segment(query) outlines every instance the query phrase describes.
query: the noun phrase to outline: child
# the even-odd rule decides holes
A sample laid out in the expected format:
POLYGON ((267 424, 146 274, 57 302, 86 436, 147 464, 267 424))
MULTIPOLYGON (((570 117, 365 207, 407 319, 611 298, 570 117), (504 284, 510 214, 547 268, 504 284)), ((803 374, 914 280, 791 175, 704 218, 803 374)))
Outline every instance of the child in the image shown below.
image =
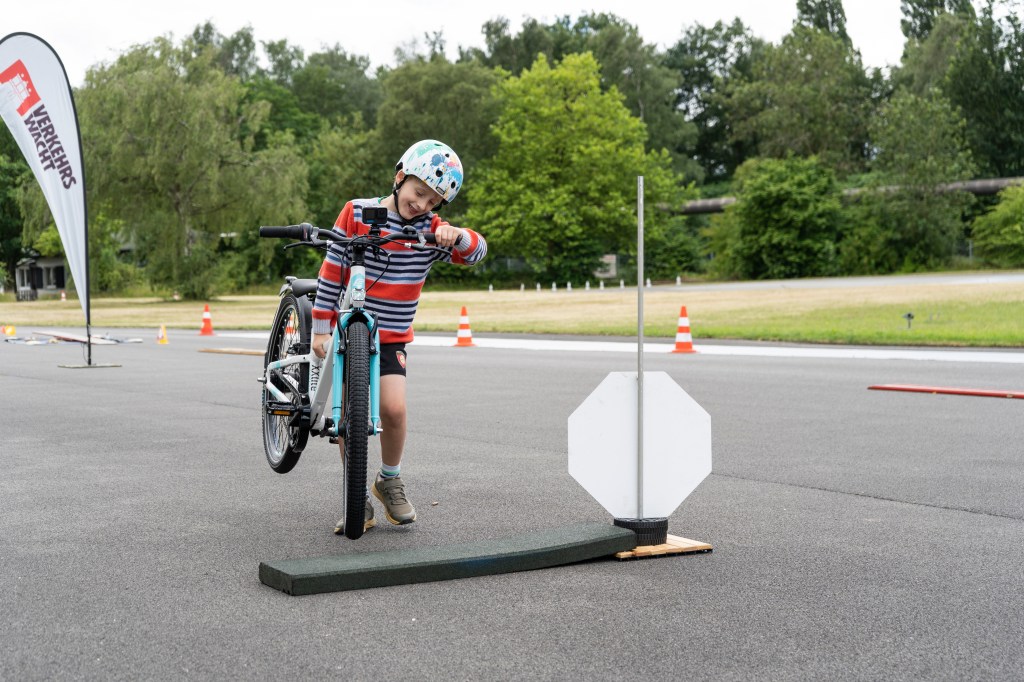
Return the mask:
MULTIPOLYGON (((450 225, 435 214, 434 210, 453 201, 463 184, 463 170, 459 158, 449 146, 434 140, 423 140, 410 147, 397 164, 392 193, 386 197, 348 201, 339 216, 333 229, 348 236, 368 233, 369 227, 361 222, 362 208, 382 206, 388 209, 388 224, 380 229, 383 236, 410 227, 418 231, 434 233, 438 247, 452 247, 451 253, 412 250, 407 248, 389 249, 390 263, 385 274, 385 262, 369 249, 365 255, 368 286, 365 307, 377 315, 380 334, 380 404, 382 431, 380 435, 382 465, 372 486, 372 493, 383 503, 387 519, 393 524, 407 524, 416 521, 416 512, 408 500, 399 474, 406 434, 406 344, 413 340, 412 324, 422 287, 432 264, 439 261, 473 266, 486 256, 486 242, 478 232, 450 225)), ((338 303, 349 275, 347 258, 342 249, 335 244, 328 251, 320 271, 317 293, 312 312, 312 351, 324 358, 338 315, 338 303)), ((364 531, 375 525, 373 508, 367 498, 364 531)), ((345 518, 335 526, 335 533, 343 534, 345 518)), ((344 459, 344 443, 340 448, 344 459)))

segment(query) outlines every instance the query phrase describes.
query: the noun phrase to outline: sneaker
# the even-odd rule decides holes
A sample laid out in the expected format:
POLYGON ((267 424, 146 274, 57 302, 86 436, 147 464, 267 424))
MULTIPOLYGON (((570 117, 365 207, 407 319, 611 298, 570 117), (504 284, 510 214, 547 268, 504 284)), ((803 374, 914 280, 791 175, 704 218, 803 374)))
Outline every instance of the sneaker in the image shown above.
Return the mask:
MULTIPOLYGON (((363 528, 364 532, 375 526, 374 512, 373 507, 369 498, 367 498, 365 505, 364 526, 363 528)), ((340 535, 344 534, 345 521, 344 517, 337 522, 333 533, 340 535)))
POLYGON ((416 520, 416 513, 413 507, 406 497, 404 484, 399 476, 388 479, 382 478, 379 471, 372 487, 372 492, 384 505, 386 517, 392 524, 399 525, 409 524, 416 520))

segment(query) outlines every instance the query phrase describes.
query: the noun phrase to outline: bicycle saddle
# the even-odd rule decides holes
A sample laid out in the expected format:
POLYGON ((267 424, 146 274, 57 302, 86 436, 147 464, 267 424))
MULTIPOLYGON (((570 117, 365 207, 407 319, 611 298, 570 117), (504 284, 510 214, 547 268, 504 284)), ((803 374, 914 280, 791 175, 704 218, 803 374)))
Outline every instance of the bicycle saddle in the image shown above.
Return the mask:
POLYGON ((317 289, 318 283, 318 279, 294 279, 289 282, 293 293, 297 296, 304 296, 310 294, 315 293, 317 289))

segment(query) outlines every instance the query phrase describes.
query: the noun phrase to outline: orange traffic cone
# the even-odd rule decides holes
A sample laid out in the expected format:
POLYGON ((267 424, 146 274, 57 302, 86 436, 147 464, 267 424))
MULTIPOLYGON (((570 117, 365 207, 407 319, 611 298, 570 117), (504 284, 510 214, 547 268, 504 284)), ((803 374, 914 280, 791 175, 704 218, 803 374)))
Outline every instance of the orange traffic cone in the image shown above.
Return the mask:
POLYGON ((61 302, 66 302, 66 292, 62 289, 60 293, 60 298, 61 302))
POLYGON ((687 313, 686 307, 682 305, 678 322, 675 346, 671 353, 695 353, 693 346, 690 325, 687 313))
POLYGON ((461 310, 457 335, 457 341, 455 346, 470 347, 475 346, 472 340, 472 335, 467 310, 464 305, 461 310))
POLYGON ((212 320, 209 305, 205 303, 204 307, 202 327, 198 335, 209 336, 215 335, 212 326, 212 320))
POLYGON ((158 334, 157 340, 157 344, 164 345, 168 344, 167 335, 165 325, 161 325, 158 334))

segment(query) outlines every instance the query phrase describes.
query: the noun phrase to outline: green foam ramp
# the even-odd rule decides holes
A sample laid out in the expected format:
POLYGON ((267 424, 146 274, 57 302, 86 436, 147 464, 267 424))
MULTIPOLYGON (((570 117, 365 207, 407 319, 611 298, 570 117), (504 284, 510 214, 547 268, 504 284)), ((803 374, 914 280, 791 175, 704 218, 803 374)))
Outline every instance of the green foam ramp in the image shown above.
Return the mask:
POLYGON ((446 547, 416 548, 385 552, 359 553, 302 559, 263 561, 259 566, 260 582, 294 596, 465 578, 559 566, 612 555, 636 548, 638 538, 633 531, 608 524, 586 524, 536 532, 531 534, 446 547))

